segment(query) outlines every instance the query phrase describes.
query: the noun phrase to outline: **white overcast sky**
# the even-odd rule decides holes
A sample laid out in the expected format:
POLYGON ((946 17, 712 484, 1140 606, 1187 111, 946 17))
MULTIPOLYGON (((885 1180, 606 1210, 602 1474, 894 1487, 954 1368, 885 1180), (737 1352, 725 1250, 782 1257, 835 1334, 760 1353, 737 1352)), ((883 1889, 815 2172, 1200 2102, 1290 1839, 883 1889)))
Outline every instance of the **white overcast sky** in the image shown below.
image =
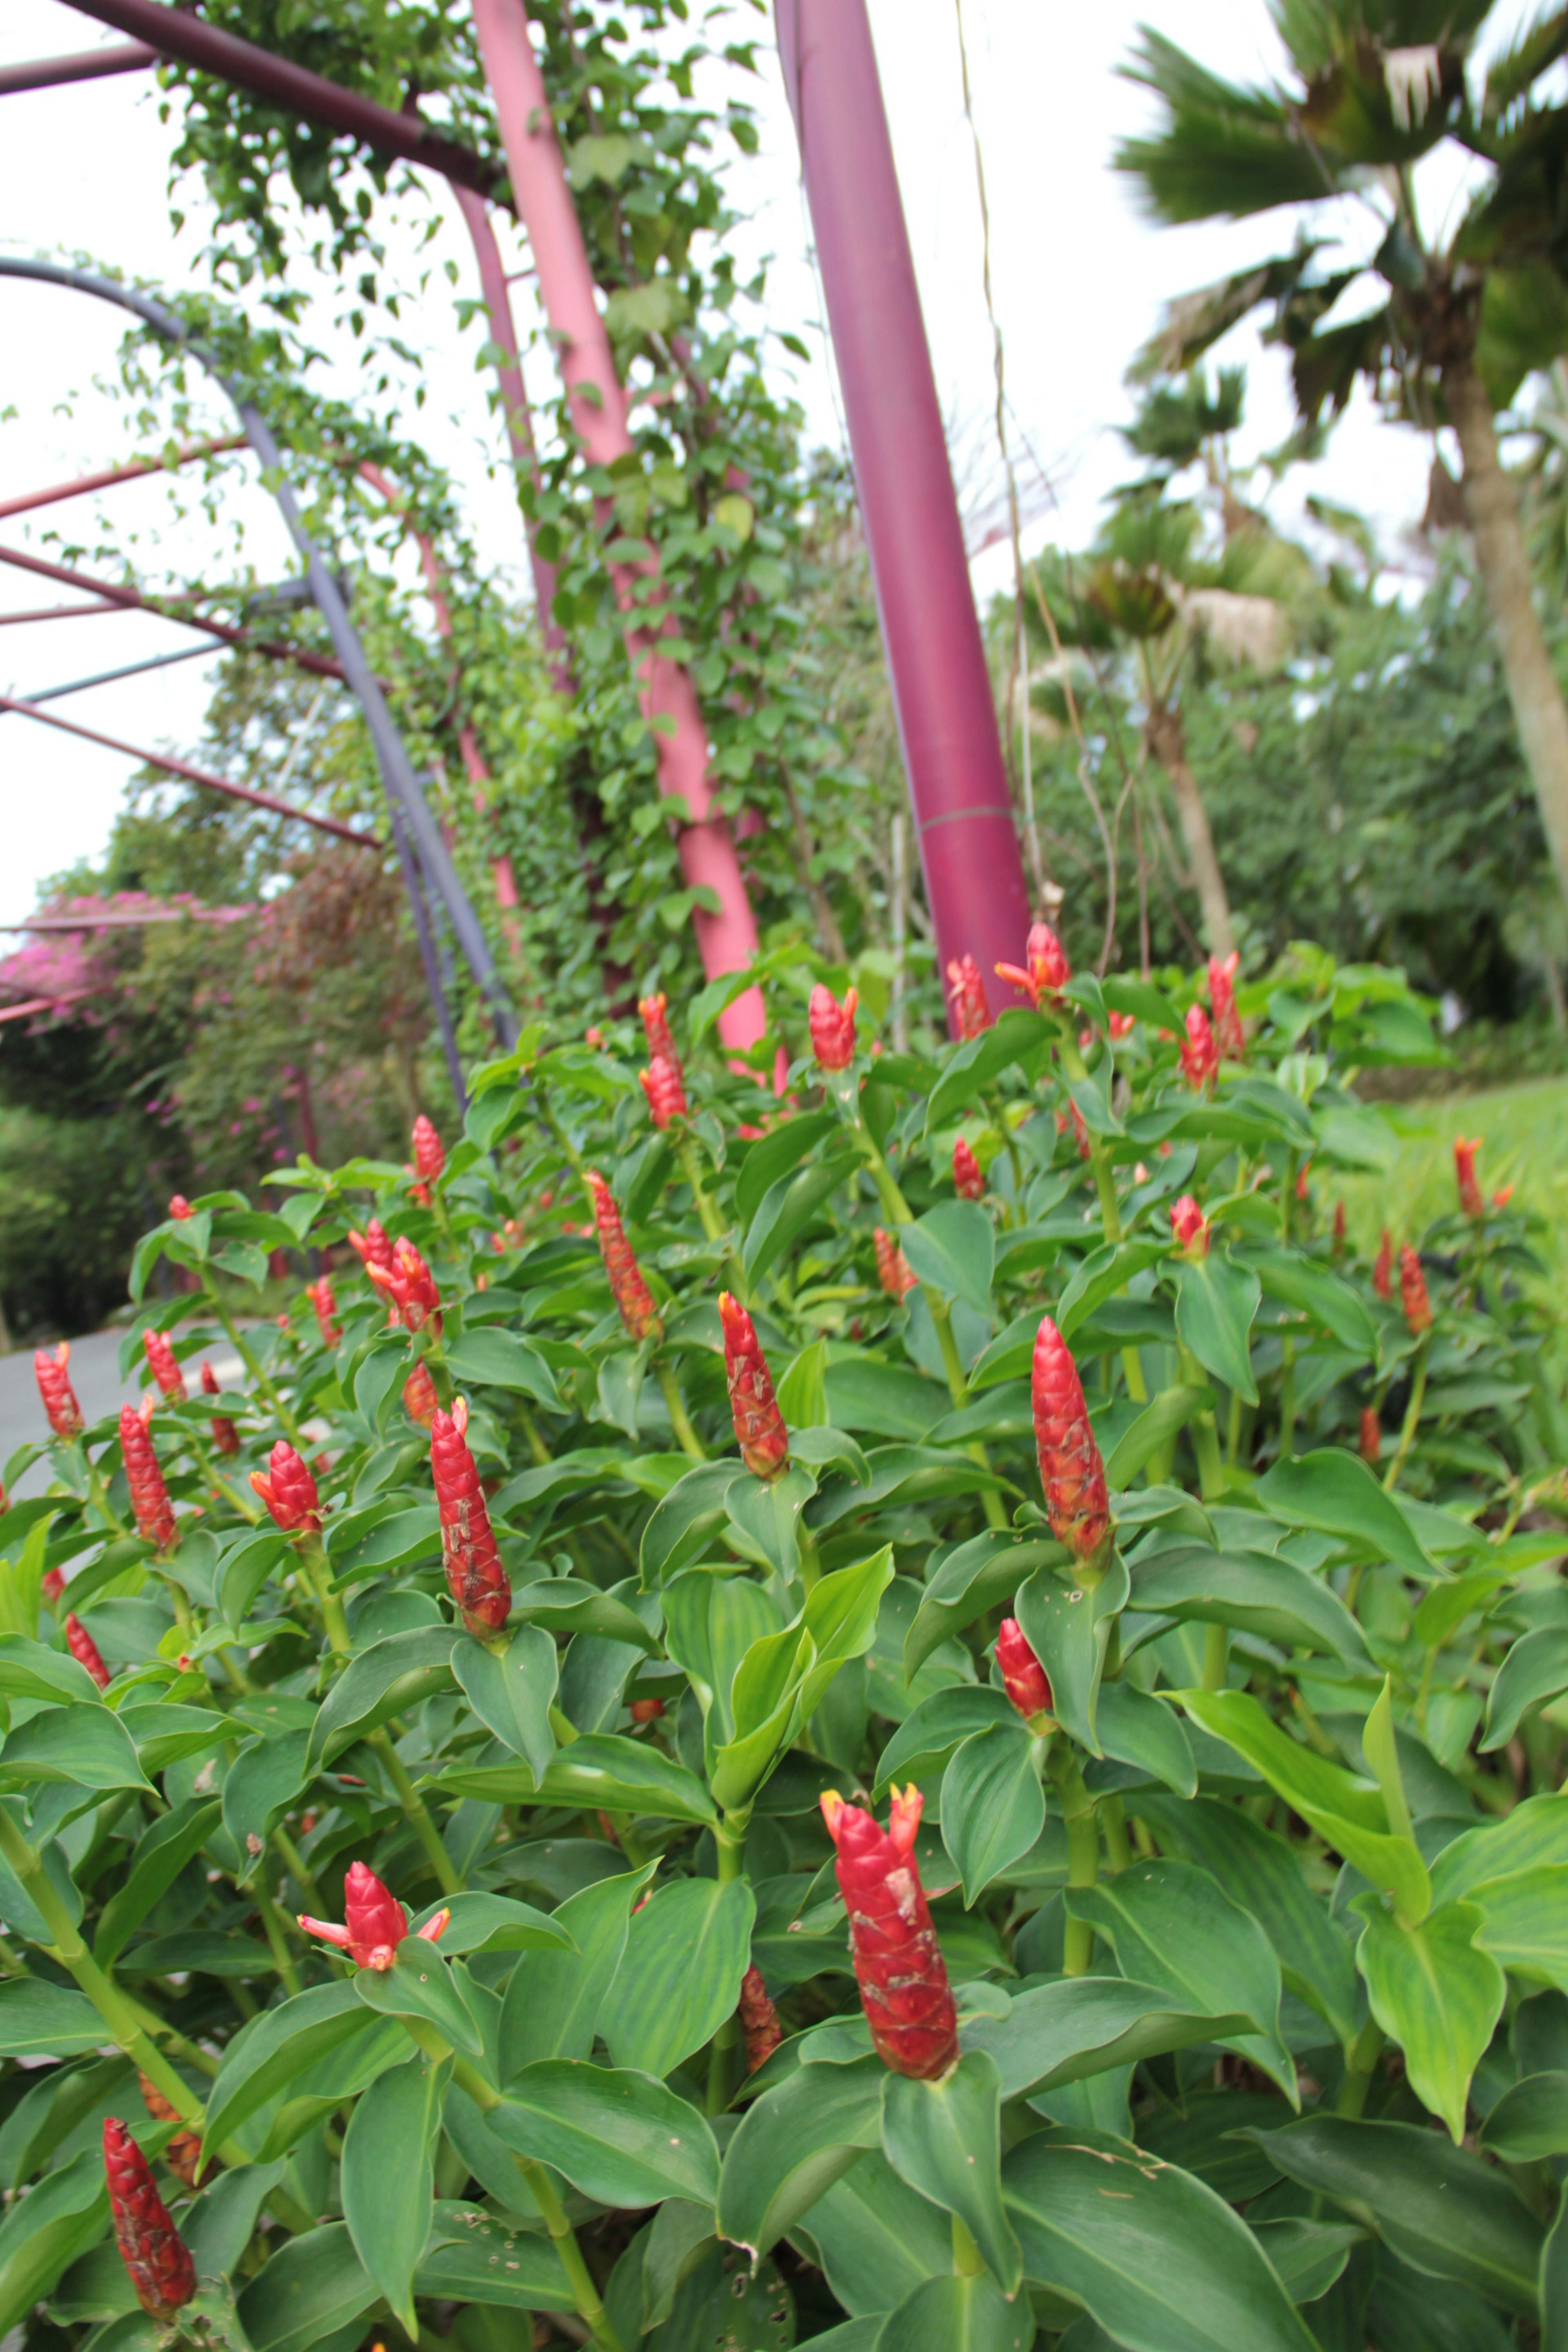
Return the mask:
MULTIPOLYGON (((1009 400, 1051 486, 1029 537, 1080 542, 1093 528, 1099 499, 1129 467, 1113 427, 1129 414, 1122 373, 1167 298, 1289 243, 1287 220, 1161 231, 1139 216, 1130 186, 1109 168, 1115 141, 1147 119, 1147 100, 1113 70, 1144 19, 1232 76, 1268 78, 1278 55, 1263 0, 965 0, 965 26, 993 215, 993 282, 1005 339, 1009 400)), ((0 249, 93 263, 173 289, 201 283, 202 192, 185 183, 186 232, 173 233, 167 188, 170 144, 150 75, 0 98, 0 249)), ((984 465, 993 383, 973 151, 962 102, 953 0, 869 0, 940 394, 963 441, 984 465)), ((127 413, 95 383, 113 379, 123 315, 76 295, 0 281, 0 500, 134 455, 127 413)), ((0 923, 27 912, 40 879, 103 845, 132 765, 123 757, 0 713, 0 923)), ((464 488, 481 554, 522 574, 521 527, 509 487, 490 471, 500 442, 474 363, 481 331, 458 335, 451 290, 436 276, 423 314, 405 314, 401 329, 420 352, 427 400, 419 430, 464 488)), ((757 95, 764 110, 762 152, 732 183, 748 252, 773 257, 769 319, 822 348, 792 129, 771 54, 757 95)), ((223 575, 233 549, 198 517, 176 518, 165 487, 141 485, 0 523, 0 544, 50 553, 50 534, 128 551, 150 577, 223 575)), ((1430 447, 1357 404, 1320 466, 1289 478, 1276 509, 1289 522, 1310 490, 1363 509, 1392 544, 1421 513, 1430 447)), ((0 689, 26 694, 192 642, 167 623, 127 615, 0 627, 0 689)), ((189 751, 198 738, 209 663, 197 660, 74 698, 56 709, 132 743, 189 751)), ((58 0, 0 0, 0 64, 104 45, 117 38, 58 0)), ((1241 331, 1220 355, 1251 362, 1247 448, 1275 446, 1291 425, 1283 359, 1241 331)), ((246 559, 270 578, 295 568, 269 499, 239 488, 246 559)), ((839 438, 830 372, 820 356, 796 383, 818 439, 839 438)), ((76 600, 29 575, 0 566, 0 615, 76 600)), ((466 236, 449 211, 435 251, 458 262, 464 293, 476 291, 466 236)), ((1007 558, 998 547, 975 565, 982 594, 1002 585, 1007 558)), ((343 347, 331 388, 353 396, 353 351, 343 347)), ((1434 215, 1454 194, 1439 175, 1426 193, 1434 215)), ((1499 13, 1509 24, 1534 11, 1511 0, 1499 13)), ((215 399, 213 428, 232 427, 215 399)))

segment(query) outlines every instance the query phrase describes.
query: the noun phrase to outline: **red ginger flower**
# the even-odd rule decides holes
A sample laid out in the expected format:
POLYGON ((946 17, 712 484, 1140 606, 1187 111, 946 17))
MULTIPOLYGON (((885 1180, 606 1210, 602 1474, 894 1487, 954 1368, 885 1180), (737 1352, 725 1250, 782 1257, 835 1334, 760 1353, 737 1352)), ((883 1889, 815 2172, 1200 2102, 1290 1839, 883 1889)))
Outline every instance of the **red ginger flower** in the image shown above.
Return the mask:
POLYGON ((883 1292, 899 1301, 917 1285, 918 1279, 895 1237, 879 1226, 874 1231, 873 1240, 879 1281, 883 1292))
POLYGON ((1485 1216, 1485 1204, 1475 1173, 1475 1155, 1483 1143, 1484 1138, 1467 1139, 1460 1137, 1456 1139, 1453 1146, 1457 1183, 1460 1206, 1466 1214, 1478 1218, 1485 1216))
MULTIPOLYGON (((349 1953, 357 1967, 384 1973, 393 1967, 399 1944, 410 1934, 407 1913, 385 1885, 363 1863, 352 1863, 344 1885, 344 1925, 341 1927, 299 1914, 298 1924, 303 1931, 349 1953)), ((419 1939, 436 1942, 449 1922, 449 1909, 443 1908, 416 1932, 419 1939)))
POLYGON ((468 1631, 483 1641, 506 1625, 510 1605, 510 1583, 498 1551, 478 1473, 466 1440, 467 1402, 458 1397, 450 1414, 437 1409, 431 1423, 431 1465, 440 1520, 445 1569, 448 1590, 468 1631))
POLYGON ((946 2074, 958 2057, 955 2007, 913 1853, 923 1800, 912 1785, 892 1792, 889 1831, 880 1830, 870 1814, 829 1790, 820 1799, 824 1818, 837 1852, 836 1876, 848 1916, 851 1955, 863 2007, 878 2053, 891 2070, 921 2080, 946 2074))
POLYGON ((657 1720, 663 1717, 665 1710, 664 1701, 656 1696, 633 1700, 629 1704, 628 1712, 633 1721, 640 1725, 657 1720))
POLYGON ((666 993, 661 991, 656 994, 638 999, 637 1009, 643 1023, 649 1060, 663 1059, 679 1074, 682 1066, 668 1023, 666 993))
POLYGON ((1424 1270, 1415 1248, 1405 1243, 1399 1250, 1399 1274, 1401 1302, 1406 1324, 1412 1335, 1419 1337, 1432 1326, 1433 1318, 1424 1270))
POLYGON ((403 1408, 409 1420, 428 1431, 432 1426, 435 1414, 439 1408, 438 1396, 428 1366, 422 1361, 416 1365, 405 1382, 402 1392, 403 1408))
POLYGON ((1188 1010, 1185 1020, 1185 1038, 1180 1044, 1180 1061, 1184 1076, 1194 1090, 1203 1091, 1218 1073, 1219 1053, 1210 1024, 1201 1006, 1194 1004, 1188 1010))
POLYGON ((142 1336, 147 1363, 158 1388, 164 1397, 174 1401, 184 1402, 188 1392, 184 1378, 166 1335, 148 1328, 142 1336))
POLYGON ((68 1377, 69 1342, 61 1340, 53 1355, 41 1349, 35 1353, 35 1373, 51 1431, 58 1437, 68 1440, 79 1434, 84 1426, 82 1414, 68 1377))
POLYGON ((111 2219, 119 2249, 142 2309, 156 2321, 167 2323, 196 2294, 195 2266, 156 2188, 149 2164, 124 2124, 118 2117, 105 2116, 102 2127, 102 2146, 111 2219))
POLYGON ((1493 1192, 1491 1198, 1492 1208, 1500 1211, 1506 1207, 1514 1189, 1512 1182, 1493 1192))
POLYGON ((351 1230, 347 1237, 368 1273, 374 1265, 391 1270, 394 1255, 392 1242, 379 1220, 371 1218, 363 1234, 351 1230))
POLYGON ((680 1066, 661 1055, 655 1055, 648 1068, 638 1074, 655 1129, 661 1131, 667 1130, 674 1119, 686 1118, 688 1106, 680 1066))
MULTIPOLYGON (((218 1452, 225 1455, 232 1455, 239 1451, 240 1440, 234 1422, 227 1417, 215 1416, 210 1424, 213 1441, 218 1452)), ((215 1396, 221 1393, 220 1385, 210 1361, 204 1360, 200 1369, 201 1386, 204 1393, 215 1396)))
POLYGON ((416 1333, 434 1316, 437 1333, 440 1328, 440 1298, 431 1271, 414 1243, 404 1235, 395 1244, 390 1268, 367 1263, 366 1271, 371 1282, 392 1300, 404 1327, 416 1333))
MULTIPOLYGON (((195 2189, 200 2164, 201 2133, 186 2128, 175 2132, 163 2149, 163 2162, 189 2188, 195 2189)), ((179 2123, 179 2112, 142 2071, 138 2069, 138 2081, 143 2103, 151 2117, 161 2123, 179 2123)))
POLYGON ((272 1446, 268 1473, 252 1472, 249 1482, 281 1531, 313 1535, 321 1533, 318 1490, 310 1469, 291 1444, 280 1438, 272 1446))
POLYGON ((1049 1316, 1041 1320, 1033 1354, 1032 1397, 1038 1460, 1047 1515, 1054 1537, 1081 1562, 1091 1562, 1102 1554, 1110 1538, 1110 1523, 1103 1463, 1090 1425, 1078 1371, 1067 1345, 1049 1316))
POLYGON ((1173 1238, 1188 1258, 1195 1262, 1207 1256, 1210 1245, 1210 1227, 1196 1199, 1192 1194, 1184 1194, 1171 1206, 1170 1216, 1173 1238))
POLYGON ((119 1423, 122 1454, 132 1503, 140 1534, 161 1552, 173 1547, 177 1531, 162 1470, 155 1453, 146 1422, 129 1403, 121 1408, 119 1423))
POLYGON ((1038 1011, 1043 1001, 1047 1006, 1056 1004, 1071 976, 1069 961, 1052 927, 1043 921, 1034 924, 1027 937, 1025 969, 1007 963, 996 963, 994 972, 1026 995, 1032 1007, 1038 1011))
POLYGON ((1380 1456, 1382 1434, 1380 1417, 1376 1408, 1369 1403, 1361 1410, 1358 1450, 1361 1459, 1369 1465, 1375 1465, 1380 1456))
POLYGON ((40 1590, 42 1598, 54 1610, 66 1590, 67 1582, 63 1569, 57 1567, 47 1570, 41 1580, 40 1590))
POLYGON ((1238 951, 1233 950, 1224 961, 1213 955, 1208 960, 1208 987, 1214 1026, 1220 1059, 1236 1062, 1245 1058, 1245 1039, 1234 993, 1234 976, 1238 965, 1238 951))
POLYGON ((1087 1161, 1091 1158, 1091 1146, 1087 1126, 1077 1101, 1069 1097, 1068 1108, 1077 1150, 1080 1160, 1087 1161))
POLYGON ((1110 1011, 1109 1014, 1110 1035, 1112 1043, 1120 1042, 1131 1034, 1135 1025, 1135 1015, 1110 1011))
POLYGON ((968 1042, 994 1024, 982 975, 975 959, 968 953, 958 960, 950 961, 947 967, 948 994, 952 1005, 960 1042, 968 1042))
POLYGON ((585 1171, 584 1181, 591 1195, 598 1244, 615 1300, 625 1328, 635 1340, 662 1337, 662 1326, 657 1307, 624 1232, 618 1209, 607 1182, 597 1171, 585 1171))
POLYGON ((1332 1250, 1335 1255, 1342 1254, 1346 1238, 1346 1213, 1343 1200, 1338 1200, 1335 1204, 1332 1224, 1332 1250))
POLYGON ((173 1221, 185 1221, 192 1217, 194 1212, 188 1200, 182 1194, 176 1193, 171 1197, 167 1205, 167 1217, 173 1221))
POLYGON ((825 1072, 831 1073, 847 1069, 856 1051, 855 1013, 858 998, 855 988, 848 989, 842 1007, 824 982, 815 985, 808 1003, 808 1027, 817 1066, 825 1072))
POLYGON ((1311 1161, 1310 1158, 1302 1166, 1299 1172, 1296 1183, 1296 1197, 1299 1202, 1305 1203, 1309 1198, 1309 1185, 1308 1181, 1311 1161))
POLYGON ((422 1113, 417 1116, 413 1128, 411 1139, 414 1155, 414 1164, 417 1176, 427 1184, 441 1177, 445 1165, 445 1149, 439 1133, 427 1117, 422 1113))
POLYGON ((1032 1725, 1038 1717, 1050 1715, 1053 1696, 1048 1678, 1016 1618, 1006 1618, 1000 1626, 995 1645, 995 1654, 1005 1694, 1018 1713, 1032 1725))
POLYGON ((746 1467, 766 1483, 778 1478, 787 1465, 789 1450, 787 1431, 776 1403, 771 1378, 749 1313, 727 1292, 721 1292, 718 1303, 723 1330, 727 1381, 735 1433, 746 1467))
POLYGON ((753 1963, 747 1967, 741 1984, 738 2009, 744 2043, 748 2074, 757 2072, 784 2039, 774 2005, 767 1992, 763 1976, 753 1963))
POLYGON ((1372 1281, 1375 1294, 1385 1301, 1391 1297, 1392 1286, 1393 1245, 1389 1230, 1384 1228, 1382 1233, 1379 1252, 1373 1269, 1372 1281))
POLYGON ((952 1156, 952 1172, 955 1193, 962 1199, 977 1202, 983 1198, 984 1191, 984 1178, 973 1151, 966 1140, 961 1136, 955 1140, 952 1156))
POLYGON ((335 1320, 337 1309, 334 1292, 330 1277, 324 1274, 307 1287, 306 1294, 314 1313, 322 1344, 329 1349, 335 1349, 342 1340, 342 1329, 335 1320))
POLYGON ((72 1657, 84 1668, 100 1690, 107 1688, 111 1678, 110 1673, 92 1636, 74 1612, 68 1612, 65 1622, 67 1645, 72 1657))

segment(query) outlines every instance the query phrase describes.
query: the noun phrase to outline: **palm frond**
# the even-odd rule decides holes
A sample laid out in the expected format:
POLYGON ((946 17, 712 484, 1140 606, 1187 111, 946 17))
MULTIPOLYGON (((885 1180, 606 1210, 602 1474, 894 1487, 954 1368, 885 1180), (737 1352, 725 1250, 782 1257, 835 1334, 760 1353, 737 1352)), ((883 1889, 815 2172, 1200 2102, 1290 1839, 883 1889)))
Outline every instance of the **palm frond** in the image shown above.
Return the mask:
POLYGON ((1508 110, 1527 95, 1537 79, 1568 49, 1568 6, 1548 11, 1519 34, 1508 49, 1488 68, 1479 109, 1481 121, 1489 129, 1499 124, 1508 110))
POLYGON ((1166 307, 1157 331, 1135 356, 1127 374, 1127 382, 1137 384, 1181 373, 1251 311, 1265 302, 1281 303, 1296 294, 1321 245, 1304 239, 1291 254, 1274 258, 1172 300, 1166 307))
POLYGON ((1119 70, 1129 79, 1153 91, 1163 103, 1165 123, 1152 136, 1123 141, 1115 153, 1115 166, 1138 180, 1149 208, 1165 221, 1183 222, 1225 215, 1237 218, 1329 193, 1321 166, 1293 130, 1290 111, 1282 94, 1231 83, 1208 71, 1166 37, 1145 26, 1132 57, 1119 70))

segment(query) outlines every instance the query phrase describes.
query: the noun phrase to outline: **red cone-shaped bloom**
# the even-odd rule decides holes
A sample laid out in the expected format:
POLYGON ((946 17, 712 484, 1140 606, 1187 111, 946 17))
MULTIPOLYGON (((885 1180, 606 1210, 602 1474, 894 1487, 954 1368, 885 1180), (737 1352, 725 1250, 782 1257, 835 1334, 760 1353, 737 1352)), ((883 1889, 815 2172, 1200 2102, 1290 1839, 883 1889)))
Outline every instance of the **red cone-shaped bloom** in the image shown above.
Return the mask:
POLYGON ((74 1612, 67 1612, 64 1628, 68 1650, 73 1658, 85 1669, 100 1690, 108 1687, 111 1677, 93 1637, 74 1612))
POLYGON ((435 1414, 439 1408, 438 1396, 428 1366, 422 1361, 416 1365, 405 1382, 402 1393, 403 1409, 409 1419, 427 1431, 432 1427, 435 1414))
POLYGON ((1401 1303, 1407 1327, 1413 1335, 1418 1337, 1431 1328, 1433 1318, 1424 1270, 1415 1249, 1406 1243, 1401 1245, 1399 1253, 1399 1274, 1401 1303))
POLYGON ((1055 1538, 1080 1560, 1091 1560, 1103 1550, 1110 1526, 1103 1463, 1090 1425, 1079 1375, 1069 1350, 1050 1317, 1045 1317, 1039 1326, 1032 1364, 1032 1401, 1039 1466, 1048 1519, 1055 1538))
POLYGON ((1091 1158, 1091 1146, 1088 1129, 1077 1101, 1069 1097, 1068 1108, 1077 1150, 1080 1160, 1087 1161, 1091 1158))
POLYGON ((1189 1258, 1195 1261, 1207 1256, 1210 1244, 1210 1230, 1200 1205, 1193 1195, 1187 1194, 1180 1197, 1172 1206, 1170 1213, 1173 1236, 1189 1258))
POLYGON ((643 1023, 649 1060, 663 1059, 679 1074, 682 1066, 668 1022, 666 995, 661 990, 657 994, 638 999, 638 1012, 643 1023))
POLYGON ((439 1178, 445 1168, 445 1149, 439 1133, 426 1116, 422 1113, 416 1117, 412 1132, 412 1145, 415 1169, 418 1177, 427 1183, 439 1178))
POLYGON ((1362 1460, 1369 1465, 1375 1465, 1380 1456, 1382 1434, 1380 1417, 1376 1408, 1369 1403, 1361 1410, 1358 1450, 1362 1460))
POLYGON ((654 1126, 660 1131, 667 1130, 674 1119, 686 1118, 688 1107, 680 1066, 661 1056, 655 1056, 648 1068, 639 1073, 639 1080, 645 1094, 654 1126))
POLYGON ((761 1971, 752 1964, 748 1966, 742 1981, 738 2006, 744 2043, 748 2075, 757 2071, 782 2042, 783 2034, 773 1999, 768 1995, 761 1971))
POLYGON ((1384 1228, 1379 1251, 1373 1269, 1372 1281, 1374 1291, 1378 1297, 1385 1300, 1390 1299, 1392 1291, 1393 1244, 1389 1229, 1384 1228))
POLYGON ((1185 1020, 1185 1038, 1180 1044, 1180 1060, 1184 1074, 1194 1090, 1203 1091, 1216 1076, 1220 1058, 1213 1030, 1201 1005, 1194 1004, 1189 1008, 1185 1020))
POLYGON ((984 1177, 973 1151, 961 1135, 954 1142, 952 1160, 952 1171, 955 1192, 962 1199, 977 1202, 983 1198, 984 1191, 984 1177))
POLYGON ((378 1219, 371 1218, 363 1234, 351 1230, 346 1237, 368 1271, 374 1265, 390 1271, 393 1263, 393 1244, 378 1219))
MULTIPOLYGON (((215 1447, 223 1455, 232 1455, 239 1451, 240 1440, 234 1422, 227 1417, 215 1416, 209 1424, 215 1447)), ((200 1381, 203 1393, 214 1396, 221 1393, 220 1384, 209 1360, 204 1360, 200 1369, 200 1381)))
POLYGON ((191 1204, 184 1195, 176 1193, 171 1197, 167 1205, 167 1216, 172 1221, 184 1221, 190 1219, 194 1213, 191 1204))
POLYGON ((412 1240, 400 1236, 395 1246, 390 1268, 367 1262, 366 1272, 373 1284, 394 1302, 402 1323, 410 1332, 417 1332, 433 1316, 439 1332, 439 1295, 430 1269, 412 1240))
POLYGON ((41 1580, 40 1590, 43 1600, 54 1610, 67 1589, 67 1581, 63 1569, 57 1567, 46 1571, 41 1580))
POLYGON ((841 1007, 825 983, 815 985, 808 1004, 808 1027, 817 1066, 826 1072, 839 1072, 848 1066, 856 1051, 855 1018, 857 990, 850 988, 841 1007))
POLYGON ((334 1292, 330 1277, 324 1274, 307 1287, 306 1293, 315 1316, 321 1342, 327 1349, 336 1349, 341 1342, 342 1330, 336 1320, 336 1304, 334 1292))
POLYGON ((61 1340, 53 1355, 41 1349, 35 1354, 35 1373, 51 1431, 58 1438, 69 1439, 79 1433, 85 1423, 68 1377, 69 1342, 61 1340))
POLYGON ((879 1226, 874 1231, 873 1240, 879 1281, 883 1291, 898 1301, 917 1285, 918 1279, 895 1237, 879 1226))
POLYGON ((107 2116, 102 2125, 102 2146, 111 2218, 119 2249, 142 2309, 156 2321, 168 2322, 195 2294, 195 2265, 156 2189, 149 2165, 123 2122, 113 2116, 107 2116))
POLYGON ((310 1468, 291 1444, 280 1438, 272 1446, 268 1473, 252 1472, 249 1482, 281 1531, 319 1534, 321 1526, 317 1486, 310 1468))
POLYGON ((1006 1696, 1021 1716, 1029 1720, 1050 1712, 1052 1705, 1050 1682, 1016 1618, 1003 1620, 995 1644, 995 1654, 1006 1696))
POLYGON ((1060 942, 1051 927, 1043 921, 1036 923, 1029 931, 1026 951, 1026 969, 1004 962, 994 966, 997 974, 1025 993, 1037 1010, 1043 1004, 1055 1005, 1071 977, 1070 963, 1060 942))
POLYGON ((506 1624, 510 1604, 510 1580, 500 1558, 477 1470, 466 1441, 467 1401, 458 1398, 451 1413, 437 1410, 431 1423, 431 1465, 441 1527, 445 1569, 448 1590, 468 1631, 482 1640, 498 1632, 506 1624))
POLYGON ((607 1182, 597 1171, 585 1171, 584 1181, 590 1192, 599 1248, 619 1314, 628 1334, 639 1341, 651 1336, 662 1336, 662 1327, 656 1305, 622 1226, 619 1212, 607 1182))
POLYGON ((829 1790, 821 1798, 823 1814, 837 1852, 836 1876, 848 1916, 852 1960, 863 2006, 877 2050, 889 2069, 921 2080, 947 2074, 958 2056, 954 2002, 912 1851, 922 1801, 913 1785, 892 1795, 889 1832, 882 1832, 868 1813, 829 1790))
POLYGON ((994 1024, 982 974, 973 955, 967 954, 948 963, 947 971, 948 992, 954 1012, 960 1042, 968 1042, 994 1024))
POLYGON ((727 1381, 735 1433, 745 1465, 757 1476, 770 1483, 780 1475, 788 1463, 788 1434, 774 1397, 772 1381, 749 1313, 727 1292, 722 1292, 718 1302, 723 1329, 727 1381))
POLYGON ((148 1328, 142 1335, 145 1358, 156 1385, 164 1397, 174 1401, 184 1402, 188 1393, 184 1377, 165 1334, 148 1328))
POLYGON ((119 1423, 122 1454, 133 1511, 140 1534, 160 1550, 169 1549, 175 1540, 176 1528, 172 1507, 146 1422, 128 1404, 121 1408, 119 1423))
POLYGON ((1208 961, 1209 995, 1216 1044, 1221 1059, 1236 1062, 1245 1058, 1245 1038, 1235 999, 1234 976, 1238 965, 1238 951, 1233 950, 1224 961, 1212 955, 1208 961))
MULTIPOLYGON (((357 1860, 349 1866, 344 1887, 344 1924, 341 1927, 300 1914, 298 1924, 306 1932, 348 1953, 358 1968, 384 1972, 394 1965, 398 1946, 410 1934, 406 1911, 375 1874, 357 1860)), ((419 1939, 437 1941, 449 1921, 449 1911, 444 1908, 416 1931, 419 1939)))
POLYGON ((1454 1142, 1454 1156, 1458 1191, 1461 1208, 1466 1214, 1478 1218, 1485 1215, 1485 1202, 1475 1174, 1475 1157, 1484 1139, 1479 1137, 1469 1139, 1459 1137, 1454 1142))

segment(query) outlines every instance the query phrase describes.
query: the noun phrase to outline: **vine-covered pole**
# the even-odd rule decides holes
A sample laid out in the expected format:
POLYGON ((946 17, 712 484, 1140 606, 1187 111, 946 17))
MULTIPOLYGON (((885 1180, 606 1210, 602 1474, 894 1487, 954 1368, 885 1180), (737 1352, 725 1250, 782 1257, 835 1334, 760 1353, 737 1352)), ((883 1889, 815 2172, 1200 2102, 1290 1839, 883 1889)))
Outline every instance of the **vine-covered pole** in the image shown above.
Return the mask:
MULTIPOLYGON (((524 0, 472 0, 474 22, 509 165, 514 198, 532 250, 542 299, 554 341, 573 425, 590 465, 608 467, 633 452, 625 396, 595 299, 594 280, 532 46, 524 0)), ((704 969, 710 978, 745 969, 757 950, 756 929, 730 825, 711 806, 706 734, 690 674, 660 646, 677 628, 672 614, 657 629, 646 616, 659 595, 658 557, 611 567, 642 709, 655 738, 660 793, 681 798, 690 821, 680 825, 677 841, 687 887, 712 890, 721 911, 695 910, 693 921, 704 969)), ((753 987, 719 1017, 723 1044, 742 1051, 759 1040, 766 1022, 761 992, 753 987)))
POLYGON ((779 48, 802 163, 940 966, 971 953, 987 979, 1028 932, 1031 911, 865 0, 774 0, 779 48))

